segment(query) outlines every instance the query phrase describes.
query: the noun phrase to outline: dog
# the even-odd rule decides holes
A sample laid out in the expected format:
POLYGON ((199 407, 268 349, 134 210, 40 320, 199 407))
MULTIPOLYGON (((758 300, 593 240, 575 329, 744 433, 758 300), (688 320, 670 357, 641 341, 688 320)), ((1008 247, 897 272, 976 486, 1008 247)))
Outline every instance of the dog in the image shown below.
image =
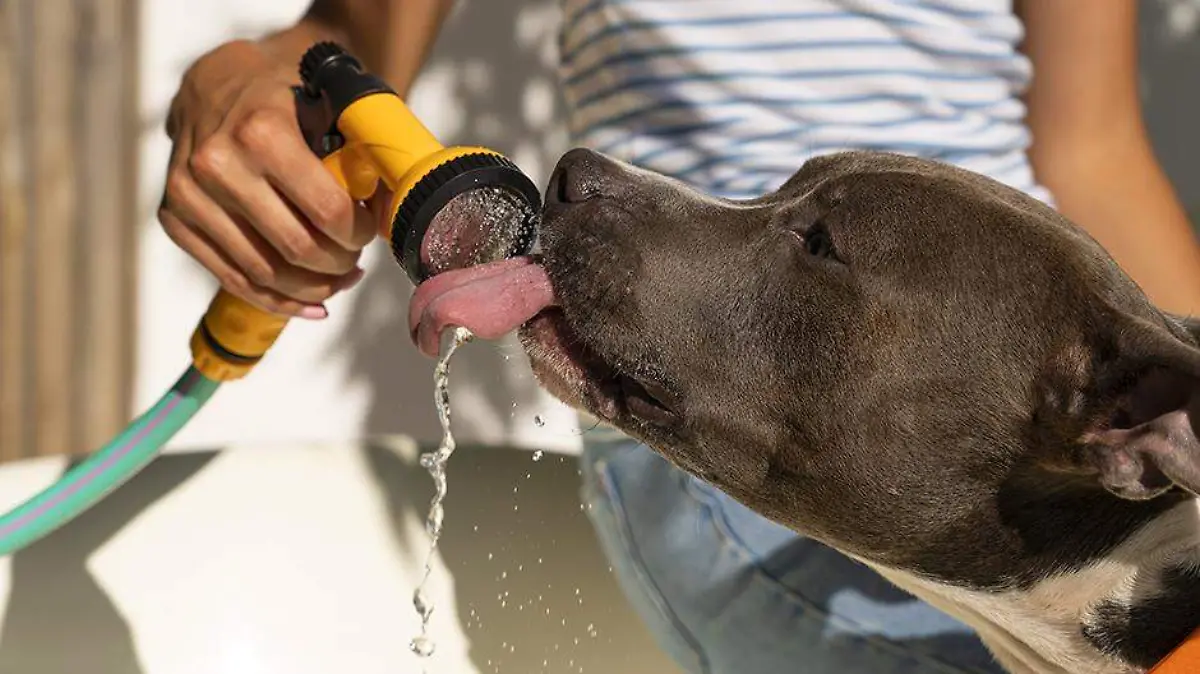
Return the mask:
POLYGON ((1200 625, 1200 322, 1160 312, 1093 239, 1042 202, 986 177, 933 161, 881 153, 851 152, 812 158, 777 191, 750 201, 726 202, 588 150, 573 150, 561 158, 548 185, 540 234, 541 262, 555 297, 518 331, 535 375, 553 395, 642 441, 677 466, 724 491, 758 513, 871 566, 895 584, 973 626, 999 663, 1015 674, 1138 674, 1149 671, 1200 625))

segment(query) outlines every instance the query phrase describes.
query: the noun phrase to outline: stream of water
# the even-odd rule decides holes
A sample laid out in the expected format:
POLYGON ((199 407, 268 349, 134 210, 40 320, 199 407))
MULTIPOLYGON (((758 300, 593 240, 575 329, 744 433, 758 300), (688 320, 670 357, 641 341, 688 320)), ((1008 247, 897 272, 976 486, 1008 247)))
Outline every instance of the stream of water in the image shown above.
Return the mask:
POLYGON ((420 455, 420 465, 428 471, 434 481, 435 491, 426 520, 426 530, 430 537, 430 545, 425 562, 422 579, 413 595, 413 605, 421 620, 421 633, 410 641, 410 651, 423 658, 431 657, 436 649, 436 643, 428 636, 428 624, 435 607, 425 592, 443 526, 444 514, 443 503, 447 493, 446 464, 456 448, 451 428, 451 406, 448 388, 450 362, 457 349, 472 338, 472 334, 465 328, 455 328, 449 340, 444 341, 434 375, 435 385, 435 403, 442 430, 442 440, 437 450, 420 455))

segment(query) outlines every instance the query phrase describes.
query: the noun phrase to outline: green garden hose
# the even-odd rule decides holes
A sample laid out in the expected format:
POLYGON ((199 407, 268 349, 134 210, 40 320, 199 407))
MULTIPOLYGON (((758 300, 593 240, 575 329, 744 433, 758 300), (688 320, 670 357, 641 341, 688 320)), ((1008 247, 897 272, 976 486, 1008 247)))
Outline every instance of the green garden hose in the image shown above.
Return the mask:
POLYGON ((109 443, 74 468, 54 484, 0 517, 0 557, 6 556, 38 540, 79 515, 129 479, 147 465, 164 445, 189 421, 219 387, 220 383, 207 378, 192 366, 185 373, 157 403, 109 443))

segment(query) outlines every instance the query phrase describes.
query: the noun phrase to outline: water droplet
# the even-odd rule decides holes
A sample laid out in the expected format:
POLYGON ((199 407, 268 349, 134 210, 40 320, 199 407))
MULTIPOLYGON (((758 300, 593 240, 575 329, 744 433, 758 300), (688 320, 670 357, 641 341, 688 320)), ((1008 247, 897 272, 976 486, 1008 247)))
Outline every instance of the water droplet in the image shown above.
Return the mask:
POLYGON ((436 538, 440 537, 444 518, 444 510, 442 504, 438 503, 431 506, 427 519, 426 526, 427 532, 431 537, 436 538))
POLYGON ((545 427, 545 422, 544 418, 540 415, 535 415, 533 420, 536 427, 545 427))
POLYGON ((538 450, 533 453, 533 461, 538 462, 543 458, 544 454, 543 450, 538 450))
POLYGON ((413 638, 410 644, 410 650, 419 657, 428 657, 432 656, 436 648, 435 642, 423 635, 413 638))
POLYGON ((422 588, 418 588, 413 594, 412 600, 415 609, 421 617, 423 621, 427 621, 433 610, 433 608, 422 588))

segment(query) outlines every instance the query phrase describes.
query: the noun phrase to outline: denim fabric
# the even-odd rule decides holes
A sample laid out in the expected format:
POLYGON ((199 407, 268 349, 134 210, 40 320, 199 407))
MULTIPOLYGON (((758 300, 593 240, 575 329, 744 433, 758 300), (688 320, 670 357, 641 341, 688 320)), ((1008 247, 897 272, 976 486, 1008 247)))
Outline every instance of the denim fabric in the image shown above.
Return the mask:
POLYGON ((867 567, 753 513, 718 490, 678 470, 639 443, 611 430, 596 429, 584 435, 583 494, 588 512, 622 588, 663 649, 689 674, 998 674, 1002 672, 969 628, 934 608, 897 589, 867 567))

